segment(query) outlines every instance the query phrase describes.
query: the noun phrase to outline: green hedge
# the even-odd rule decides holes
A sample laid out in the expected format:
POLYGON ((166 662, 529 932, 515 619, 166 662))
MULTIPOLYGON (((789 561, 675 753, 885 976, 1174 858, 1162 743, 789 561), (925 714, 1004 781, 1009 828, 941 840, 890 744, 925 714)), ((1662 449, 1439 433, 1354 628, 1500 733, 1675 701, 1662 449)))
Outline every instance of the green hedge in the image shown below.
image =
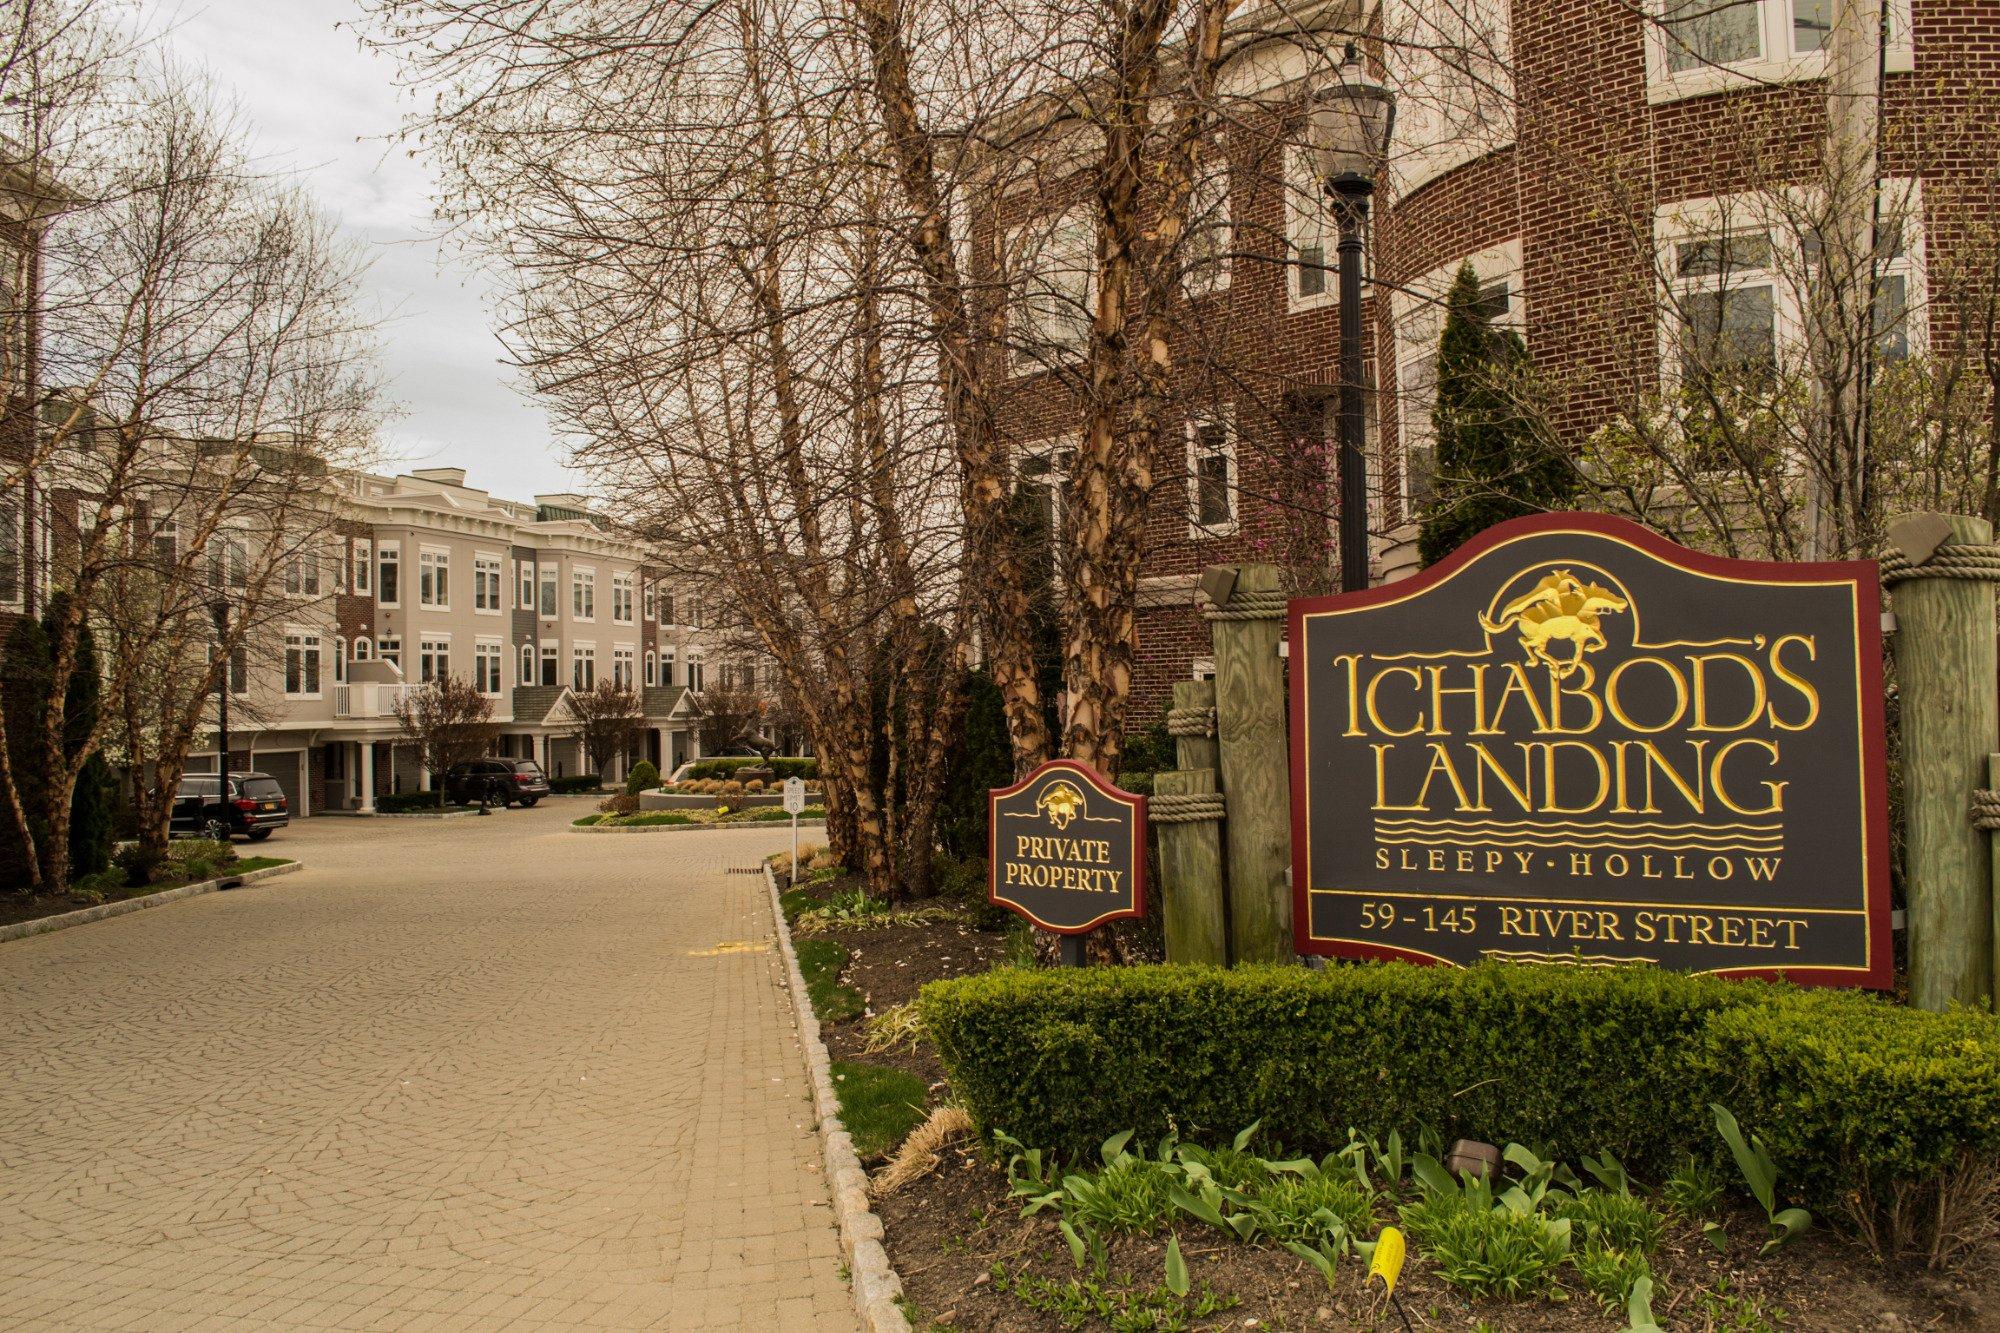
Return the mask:
POLYGON ((1155 967, 991 973, 926 986, 919 1006, 958 1096, 982 1128, 1080 1156, 1123 1128, 1154 1138, 1172 1125, 1186 1140, 1221 1141, 1255 1120, 1290 1150, 1323 1151, 1346 1143, 1349 1127, 1519 1142, 1565 1160, 1609 1150, 1639 1172, 1658 1176, 1684 1152, 1708 1153, 1717 1142, 1707 1103, 1721 1102, 1770 1144, 1786 1184, 1823 1208, 1857 1187, 1878 1200, 1893 1181, 1926 1180, 1953 1166, 1961 1149, 2000 1153, 2000 1021, 1984 1013, 1925 1014, 1861 995, 1694 977, 1669 972, 1490 965, 1461 970, 1392 964, 1308 969, 1155 967))
POLYGON ((417 791, 413 792, 379 794, 375 800, 375 807, 379 813, 403 813, 418 810, 435 810, 441 807, 441 793, 434 791, 417 791))
MULTIPOLYGON (((740 768, 758 766, 762 762, 753 756, 728 756, 696 761, 684 776, 684 780, 729 779, 740 768)), ((804 779, 813 779, 819 777, 819 767, 817 758, 785 757, 774 756, 769 764, 778 780, 794 776, 804 779)))
POLYGON ((552 793, 559 794, 568 794, 597 791, 601 789, 601 776, 595 773, 553 778, 549 780, 552 793))

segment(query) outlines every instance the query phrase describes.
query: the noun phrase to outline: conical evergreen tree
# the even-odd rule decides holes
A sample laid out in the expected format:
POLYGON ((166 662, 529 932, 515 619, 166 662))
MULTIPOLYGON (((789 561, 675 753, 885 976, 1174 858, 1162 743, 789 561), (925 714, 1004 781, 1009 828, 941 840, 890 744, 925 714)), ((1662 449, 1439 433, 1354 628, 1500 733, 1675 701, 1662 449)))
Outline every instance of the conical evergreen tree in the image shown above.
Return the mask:
MULTIPOLYGON (((113 831, 114 782, 111 770, 101 753, 94 753, 84 764, 71 797, 68 878, 100 872, 109 865, 113 831)), ((65 758, 72 764, 96 729, 103 679, 94 638, 87 620, 80 627, 73 667, 65 692, 65 758)), ((67 613, 65 593, 53 596, 44 615, 44 638, 52 643, 58 620, 67 613)))
POLYGON ((1546 441, 1519 407, 1530 367, 1525 346, 1518 334, 1494 327, 1482 314, 1480 281, 1469 263, 1460 268, 1449 294, 1436 369, 1436 400, 1433 415, 1436 446, 1434 493, 1422 522, 1418 548, 1425 564, 1433 563, 1488 527, 1512 517, 1562 508, 1573 499, 1577 485, 1573 466, 1560 449, 1546 441))

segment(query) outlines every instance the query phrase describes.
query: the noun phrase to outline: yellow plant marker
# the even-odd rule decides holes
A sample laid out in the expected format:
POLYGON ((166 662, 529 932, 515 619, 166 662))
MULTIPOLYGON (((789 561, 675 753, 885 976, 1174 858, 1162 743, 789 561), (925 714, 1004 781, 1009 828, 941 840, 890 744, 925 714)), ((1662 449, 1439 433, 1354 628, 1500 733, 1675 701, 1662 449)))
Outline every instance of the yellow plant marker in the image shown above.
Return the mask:
POLYGON ((1370 1280, 1379 1276, 1384 1282, 1386 1291, 1392 1296, 1406 1258, 1406 1241, 1399 1229, 1392 1226, 1384 1228, 1377 1239, 1369 1273, 1370 1280))
POLYGON ((712 948, 688 951, 688 957, 712 957, 731 954, 763 952, 768 949, 769 941, 739 941, 725 941, 712 948))

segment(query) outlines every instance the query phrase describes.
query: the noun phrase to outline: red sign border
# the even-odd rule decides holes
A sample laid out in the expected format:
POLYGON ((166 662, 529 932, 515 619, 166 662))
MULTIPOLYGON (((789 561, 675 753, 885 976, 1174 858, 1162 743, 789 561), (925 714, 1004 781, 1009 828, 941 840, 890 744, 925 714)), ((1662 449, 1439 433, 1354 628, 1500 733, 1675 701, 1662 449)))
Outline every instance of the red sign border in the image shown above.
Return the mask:
POLYGON ((1708 974, 1732 979, 1761 978, 1818 986, 1890 989, 1895 981, 1890 896, 1889 836, 1879 567, 1875 561, 1772 562, 1715 556, 1680 546, 1639 523, 1595 511, 1527 515, 1489 527, 1440 561, 1409 578, 1361 591, 1290 600, 1287 610, 1291 800, 1293 939, 1295 953, 1444 965, 1434 958, 1389 946, 1315 941, 1310 938, 1304 721, 1304 617, 1309 614, 1392 602, 1423 592, 1491 549, 1530 534, 1572 532, 1617 538, 1667 562, 1690 571, 1765 583, 1820 583, 1851 580, 1855 587, 1861 740, 1864 762, 1862 809, 1869 835, 1864 881, 1868 968, 1853 970, 1808 967, 1720 969, 1708 974))
POLYGON ((1083 935, 1114 921, 1141 918, 1145 915, 1148 817, 1146 795, 1120 790, 1090 766, 1069 758, 1047 760, 1013 785, 988 790, 988 903, 1026 919, 1036 928, 1060 935, 1083 935), (997 897, 997 823, 995 807, 1000 800, 1023 791, 1051 770, 1061 770, 1077 777, 1099 794, 1126 805, 1134 811, 1132 884, 1134 906, 1106 914, 1078 927, 1059 927, 1042 922, 1021 906, 997 897))

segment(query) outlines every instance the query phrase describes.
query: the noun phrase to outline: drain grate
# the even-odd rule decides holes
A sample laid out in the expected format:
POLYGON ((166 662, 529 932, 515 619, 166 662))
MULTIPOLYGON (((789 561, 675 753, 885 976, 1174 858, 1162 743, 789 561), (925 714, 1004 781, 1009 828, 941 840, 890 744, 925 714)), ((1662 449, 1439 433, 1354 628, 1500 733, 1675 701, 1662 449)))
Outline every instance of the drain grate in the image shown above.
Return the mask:
POLYGON ((753 867, 732 867, 727 869, 725 873, 729 874, 752 875, 757 875, 762 873, 760 867, 751 866, 753 867))

